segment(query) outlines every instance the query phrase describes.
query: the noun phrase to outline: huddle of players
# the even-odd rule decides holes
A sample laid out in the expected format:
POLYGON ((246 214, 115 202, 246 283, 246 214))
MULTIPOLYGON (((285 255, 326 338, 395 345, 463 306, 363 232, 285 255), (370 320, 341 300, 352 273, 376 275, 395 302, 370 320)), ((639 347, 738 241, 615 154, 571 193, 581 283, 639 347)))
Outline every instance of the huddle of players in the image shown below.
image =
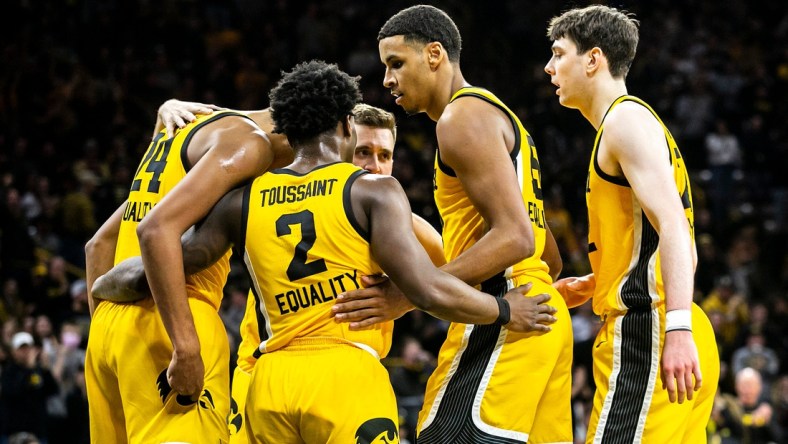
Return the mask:
POLYGON ((489 91, 468 85, 459 69, 460 35, 451 19, 436 7, 418 6, 399 11, 379 31, 379 50, 386 69, 384 84, 408 113, 424 112, 436 122, 435 200, 442 217, 444 266, 435 252, 437 232, 419 231, 401 187, 393 178, 369 174, 348 162, 374 144, 393 148, 395 129, 365 124, 363 113, 391 116, 361 107, 356 79, 323 62, 302 63, 286 74, 270 94, 271 110, 244 114, 225 110, 199 115, 181 130, 158 131, 135 176, 128 202, 102 227, 88 248, 88 273, 93 295, 105 299, 95 307, 86 370, 94 442, 226 442, 229 411, 233 442, 396 442, 398 417, 393 392, 379 360, 389 351, 394 318, 415 307, 452 322, 427 388, 417 430, 418 443, 475 442, 572 442, 570 399, 572 330, 567 309, 594 296, 594 309, 605 321, 594 351, 596 391, 588 442, 698 442, 709 414, 719 369, 706 344, 714 340, 706 316, 685 297, 694 269, 691 197, 682 158, 669 132, 645 102, 626 94, 624 80, 637 43, 637 21, 615 9, 599 6, 568 11, 550 23, 553 56, 546 67, 563 105, 579 109, 598 131, 589 168, 590 276, 553 281, 561 270, 554 239, 544 223, 538 158, 534 142, 515 114, 489 91), (243 259, 252 284, 230 405, 227 343, 217 313, 231 248, 243 259), (153 207, 140 223, 127 208, 153 207), (362 290, 362 277, 384 273, 390 280, 364 278, 375 286, 362 290), (386 141, 358 143, 366 130, 386 141), (622 31, 613 37, 601 30, 612 27, 622 31))

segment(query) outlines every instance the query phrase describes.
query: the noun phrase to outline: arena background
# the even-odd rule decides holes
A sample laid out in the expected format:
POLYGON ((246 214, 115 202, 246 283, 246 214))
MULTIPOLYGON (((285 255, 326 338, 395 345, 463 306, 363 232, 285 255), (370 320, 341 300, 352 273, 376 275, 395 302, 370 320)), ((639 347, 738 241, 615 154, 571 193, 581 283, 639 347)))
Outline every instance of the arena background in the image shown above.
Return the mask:
MULTIPOLYGON (((431 195, 434 124, 425 116, 405 116, 381 84, 383 71, 377 55, 376 32, 390 15, 414 2, 331 0, 319 2, 284 1, 53 1, 6 0, 0 20, 0 279, 2 283, 0 365, 5 371, 14 361, 11 339, 18 330, 31 332, 42 351, 39 363, 55 376, 56 388, 48 395, 40 391, 21 393, 5 376, 0 382, 0 444, 23 416, 41 419, 33 432, 51 443, 87 443, 87 415, 82 368, 88 323, 84 286, 84 243, 125 197, 133 173, 150 138, 158 106, 169 97, 207 102, 243 110, 267 107, 267 93, 281 73, 300 61, 317 58, 336 63, 350 74, 362 76, 364 100, 398 115, 399 137, 394 174, 406 188, 414 210, 439 226, 431 195)), ((629 92, 646 100, 658 111, 676 137, 692 173, 699 257, 695 298, 708 312, 717 331, 723 370, 720 393, 735 396, 733 374, 745 365, 758 368, 766 382, 760 399, 772 407, 773 442, 788 438, 788 272, 786 223, 788 208, 786 109, 788 77, 788 9, 782 0, 610 2, 635 14, 642 24, 638 54, 628 78, 629 92)), ((550 223, 563 253, 565 276, 587 272, 584 185, 594 129, 575 111, 561 108, 543 67, 551 55, 545 29, 551 16, 588 2, 510 1, 493 2, 435 1, 455 19, 463 36, 462 68, 468 82, 492 90, 516 111, 533 136, 539 151, 550 223)), ((397 322, 395 348, 387 362, 401 403, 403 439, 410 435, 423 388, 447 325, 414 312, 397 322)), ((591 341, 598 325, 587 305, 574 311, 576 371, 574 401, 577 435, 581 437, 591 389, 588 374, 591 341)), ((248 282, 233 271, 221 312, 235 344, 248 282)), ((737 430, 726 430, 719 419, 709 424, 710 442, 735 442, 737 430)))

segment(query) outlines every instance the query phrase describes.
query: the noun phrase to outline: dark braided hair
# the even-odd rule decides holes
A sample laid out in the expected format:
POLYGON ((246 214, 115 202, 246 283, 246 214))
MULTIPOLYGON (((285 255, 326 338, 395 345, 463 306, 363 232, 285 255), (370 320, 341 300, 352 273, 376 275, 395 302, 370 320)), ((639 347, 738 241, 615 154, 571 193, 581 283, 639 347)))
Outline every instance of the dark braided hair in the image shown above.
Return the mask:
POLYGON ((283 77, 269 94, 272 118, 274 122, 274 132, 284 134, 293 145, 313 138, 336 127, 337 123, 352 113, 354 106, 362 100, 358 85, 359 78, 350 76, 335 65, 313 60, 296 65, 290 72, 283 72, 283 77))
POLYGON ((429 5, 417 5, 402 10, 390 18, 379 31, 378 41, 390 37, 400 35, 404 36, 406 42, 413 42, 421 44, 426 44, 432 42, 440 42, 446 50, 450 61, 459 62, 462 45, 460 33, 454 21, 442 10, 429 5))

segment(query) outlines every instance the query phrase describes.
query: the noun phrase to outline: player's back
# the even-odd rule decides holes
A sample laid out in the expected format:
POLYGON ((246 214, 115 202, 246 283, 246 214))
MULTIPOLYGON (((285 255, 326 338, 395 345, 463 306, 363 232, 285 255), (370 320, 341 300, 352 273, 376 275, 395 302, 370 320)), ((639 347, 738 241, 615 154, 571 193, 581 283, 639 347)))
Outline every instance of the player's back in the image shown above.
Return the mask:
MULTIPOLYGON (((496 107, 505 113, 513 126, 515 143, 510 157, 517 174, 523 200, 532 224, 535 240, 533 255, 515 264, 503 274, 507 278, 525 275, 551 283, 547 265, 541 257, 544 250, 546 235, 546 225, 541 187, 541 174, 536 150, 533 140, 518 118, 501 100, 485 89, 474 87, 466 87, 457 91, 452 97, 452 101, 462 97, 476 97, 496 107)), ((434 193, 435 201, 443 222, 442 233, 446 260, 450 262, 477 242, 486 232, 484 220, 469 198, 455 172, 447 165, 442 162, 439 148, 436 154, 434 172, 435 189, 434 193)), ((490 174, 497 174, 491 170, 490 174)))
MULTIPOLYGON (((140 256, 140 248, 136 230, 140 222, 186 175, 190 169, 188 150, 198 131, 210 130, 210 124, 224 118, 232 116, 247 118, 236 112, 220 111, 212 114, 198 116, 196 120, 178 131, 172 136, 168 137, 164 129, 154 137, 138 167, 133 179, 121 222, 115 256, 115 264, 133 256, 140 256)), ((203 299, 218 309, 222 292, 229 270, 229 253, 215 264, 200 272, 186 277, 186 285, 189 296, 203 299)))
POLYGON ((252 281, 261 341, 260 352, 267 353, 282 348, 297 338, 326 338, 353 343, 384 357, 390 348, 393 323, 388 322, 360 331, 349 331, 348 324, 335 322, 330 316, 330 308, 337 295, 343 291, 359 288, 361 275, 382 273, 371 256, 368 234, 355 219, 350 202, 350 189, 353 183, 364 171, 350 163, 332 163, 302 174, 286 169, 274 170, 259 177, 244 190, 245 225, 239 247, 252 281))

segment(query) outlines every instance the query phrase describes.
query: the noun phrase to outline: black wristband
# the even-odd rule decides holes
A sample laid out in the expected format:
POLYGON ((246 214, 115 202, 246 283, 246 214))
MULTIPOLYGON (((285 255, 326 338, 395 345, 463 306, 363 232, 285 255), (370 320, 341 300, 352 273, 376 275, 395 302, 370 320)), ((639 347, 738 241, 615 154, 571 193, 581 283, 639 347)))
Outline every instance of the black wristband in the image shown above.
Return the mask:
POLYGON ((494 324, 496 325, 503 326, 509 323, 511 319, 510 306, 508 301, 502 297, 496 297, 495 299, 498 305, 499 313, 497 318, 494 324))

